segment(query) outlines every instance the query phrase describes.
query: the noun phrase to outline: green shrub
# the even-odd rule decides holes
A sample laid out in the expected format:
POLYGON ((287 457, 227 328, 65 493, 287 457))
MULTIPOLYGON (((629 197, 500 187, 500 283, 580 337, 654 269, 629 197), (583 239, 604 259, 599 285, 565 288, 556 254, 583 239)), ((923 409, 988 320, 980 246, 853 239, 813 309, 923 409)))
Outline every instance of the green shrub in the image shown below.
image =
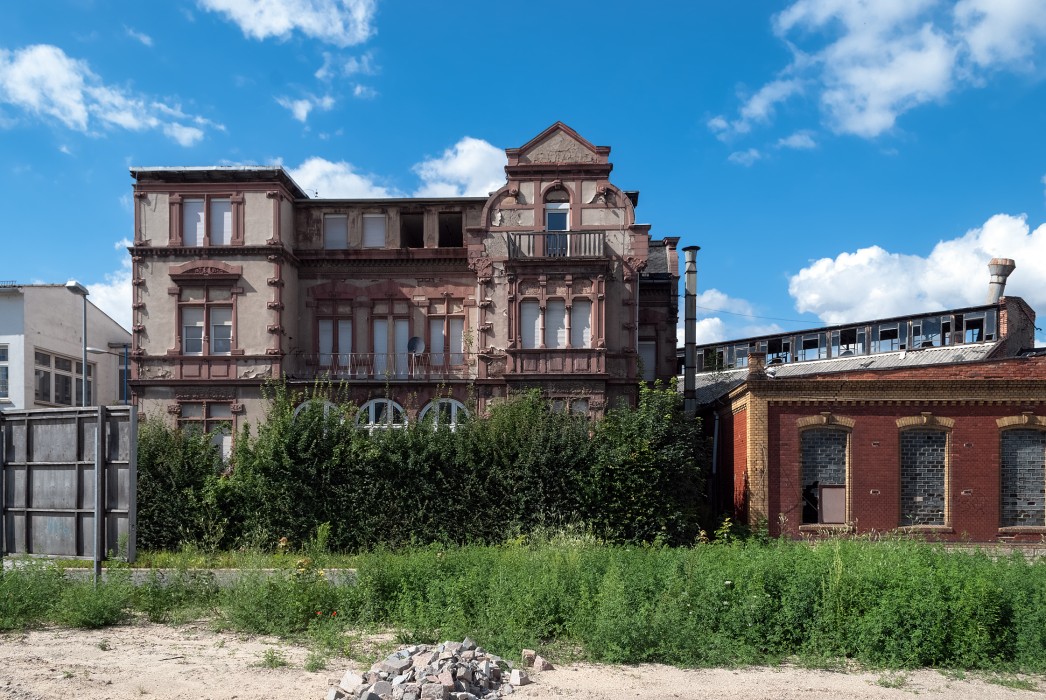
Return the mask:
POLYGON ((54 567, 38 562, 17 561, 11 568, 0 568, 0 630, 22 629, 39 624, 47 620, 53 603, 59 596, 64 583, 61 573, 54 567))
POLYGON ((110 577, 101 581, 97 585, 90 581, 68 581, 63 588, 61 595, 53 605, 52 616, 56 621, 66 626, 93 629, 115 625, 127 619, 131 602, 131 584, 125 575, 110 575, 110 577))

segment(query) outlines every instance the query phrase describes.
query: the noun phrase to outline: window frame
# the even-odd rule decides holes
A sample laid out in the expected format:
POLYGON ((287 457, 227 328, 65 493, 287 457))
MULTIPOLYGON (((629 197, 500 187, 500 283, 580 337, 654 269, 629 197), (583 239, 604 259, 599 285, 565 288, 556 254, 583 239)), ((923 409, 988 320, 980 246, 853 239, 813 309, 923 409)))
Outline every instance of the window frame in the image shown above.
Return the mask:
MULTIPOLYGON (((35 403, 53 406, 64 406, 81 407, 83 395, 84 366, 81 360, 50 351, 34 348, 34 385, 33 394, 35 403), (60 380, 66 383, 66 393, 68 400, 59 400, 58 389, 60 380), (42 380, 46 382, 47 388, 46 398, 41 396, 42 380), (41 358, 47 358, 45 364, 41 358)), ((87 366, 87 406, 95 405, 93 389, 97 363, 89 362, 87 366)))
POLYGON ((403 406, 388 398, 376 398, 363 403, 357 412, 356 426, 373 434, 374 430, 403 429, 409 425, 409 417, 403 406), (386 409, 386 420, 379 422, 375 420, 376 412, 382 404, 386 409), (399 422, 395 420, 397 414, 402 418, 399 422), (361 420, 366 417, 366 421, 361 420))
POLYGON ((10 353, 8 344, 0 344, 0 401, 10 400, 10 393, 9 378, 10 380, 9 361, 10 353))
POLYGON ((169 239, 169 245, 174 246, 197 248, 224 248, 244 245, 244 198, 242 193, 233 191, 221 192, 188 192, 172 195, 169 199, 171 209, 169 239), (202 240, 199 244, 186 240, 186 208, 184 204, 188 201, 203 201, 203 231, 202 240), (228 243, 212 241, 212 228, 214 223, 213 202, 229 201, 231 225, 228 243))
POLYGON ((447 397, 432 400, 422 409, 418 416, 418 421, 423 424, 428 418, 428 414, 435 408, 435 412, 432 421, 433 429, 437 430, 444 427, 448 428, 451 432, 455 432, 458 426, 472 417, 464 403, 455 399, 447 397), (448 423, 444 425, 440 423, 440 406, 450 406, 450 419, 448 423), (459 419, 459 413, 464 413, 464 419, 459 419))
POLYGON ((176 423, 178 428, 184 431, 188 430, 191 426, 200 426, 204 435, 212 435, 211 442, 217 446, 221 451, 223 462, 227 462, 231 456, 231 452, 236 432, 236 414, 233 408, 233 401, 226 399, 219 400, 201 399, 189 399, 178 402, 179 411, 176 423), (216 406, 223 406, 228 408, 228 416, 211 416, 211 409, 216 406), (201 416, 185 416, 185 410, 187 406, 201 406, 201 416))
POLYGON ((178 354, 191 357, 228 357, 239 353, 237 326, 237 288, 229 281, 185 281, 176 287, 177 299, 176 324, 178 354), (215 338, 212 334, 214 328, 212 311, 218 309, 229 309, 229 323, 220 325, 229 327, 229 351, 214 351, 215 338), (187 334, 186 313, 189 309, 202 311, 202 335, 200 339, 201 347, 200 352, 191 352, 186 349, 187 334), (203 299, 183 299, 186 290, 199 289, 203 290, 203 299), (226 298, 211 299, 212 290, 221 290, 228 293, 226 298))
MULTIPOLYGON (((898 527, 909 529, 949 527, 951 522, 950 489, 952 439, 951 430, 946 427, 937 425, 915 425, 903 427, 899 431, 897 441, 897 507, 898 527), (920 432, 925 433, 936 433, 942 435, 944 439, 944 450, 941 483, 943 503, 940 522, 929 523, 915 522, 906 522, 905 508, 905 488, 904 483, 906 475, 904 452, 904 436, 920 432)), ((917 494, 918 499, 923 499, 926 494, 917 494)))
POLYGON ((317 301, 314 314, 314 346, 316 350, 317 366, 338 373, 352 372, 354 368, 354 354, 356 326, 354 322, 354 308, 351 301, 346 299, 323 299, 317 301), (329 353, 323 352, 321 326, 325 322, 331 323, 331 348, 329 353), (348 337, 349 347, 347 351, 341 348, 342 335, 340 331, 341 323, 349 323, 348 337))
POLYGON ((347 250, 349 247, 349 218, 347 214, 329 213, 323 214, 322 229, 322 248, 325 250, 347 250), (344 240, 336 242, 342 245, 329 245, 330 240, 328 234, 328 221, 332 222, 335 220, 342 220, 344 227, 342 231, 337 231, 338 235, 344 234, 344 240))
POLYGON ((426 312, 425 341, 431 368, 458 367, 466 364, 466 339, 468 331, 468 319, 463 298, 449 296, 430 300, 426 312), (461 321, 461 348, 454 349, 453 344, 452 321, 461 321), (442 343, 438 348, 432 334, 433 322, 442 323, 441 335, 442 343))
POLYGON ((361 216, 361 247, 364 249, 369 249, 373 250, 386 248, 388 239, 388 216, 384 213, 363 213, 361 216), (383 223, 382 231, 383 235, 380 245, 377 245, 368 239, 367 224, 367 220, 378 220, 379 218, 383 223))

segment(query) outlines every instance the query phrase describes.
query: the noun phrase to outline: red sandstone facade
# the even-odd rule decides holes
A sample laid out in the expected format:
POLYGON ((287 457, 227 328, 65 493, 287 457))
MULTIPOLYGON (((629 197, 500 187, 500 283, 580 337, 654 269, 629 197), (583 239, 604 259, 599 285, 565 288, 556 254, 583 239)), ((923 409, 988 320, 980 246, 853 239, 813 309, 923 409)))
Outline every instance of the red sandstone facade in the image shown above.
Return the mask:
POLYGON ((417 419, 434 407, 452 418, 458 410, 485 410, 488 403, 517 389, 536 388, 568 409, 597 416, 615 402, 633 400, 640 379, 670 379, 674 372, 678 274, 677 238, 654 239, 634 215, 639 193, 621 190, 610 182, 609 148, 593 145, 559 122, 519 148, 508 149, 507 184, 487 197, 374 200, 310 199, 281 168, 132 168, 135 186, 133 386, 144 413, 229 431, 264 415, 263 384, 281 377, 303 392, 322 382, 330 399, 362 406, 361 424, 396 424, 417 419))

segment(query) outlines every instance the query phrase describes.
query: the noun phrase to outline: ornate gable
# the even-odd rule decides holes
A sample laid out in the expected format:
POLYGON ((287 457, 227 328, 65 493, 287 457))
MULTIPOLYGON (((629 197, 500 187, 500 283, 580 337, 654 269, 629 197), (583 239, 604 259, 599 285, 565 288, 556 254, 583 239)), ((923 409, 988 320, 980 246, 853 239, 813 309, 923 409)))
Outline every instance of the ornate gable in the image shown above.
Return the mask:
POLYGON ((508 149, 509 166, 547 164, 552 165, 575 164, 607 164, 611 148, 594 146, 575 131, 561 122, 557 122, 519 149, 508 149))

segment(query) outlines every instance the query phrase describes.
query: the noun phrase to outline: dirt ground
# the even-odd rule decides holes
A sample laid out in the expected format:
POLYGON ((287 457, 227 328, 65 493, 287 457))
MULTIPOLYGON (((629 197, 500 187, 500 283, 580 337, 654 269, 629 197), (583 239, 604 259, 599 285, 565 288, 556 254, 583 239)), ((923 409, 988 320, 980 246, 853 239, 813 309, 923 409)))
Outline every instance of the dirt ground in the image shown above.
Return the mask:
MULTIPOLYGON (((0 700, 95 700, 152 699, 251 700, 262 698, 297 700, 324 700, 329 683, 354 663, 345 659, 332 659, 327 670, 305 672, 306 649, 273 639, 214 632, 202 623, 175 627, 139 624, 94 631, 54 629, 0 635, 0 700), (279 652, 289 665, 271 670, 258 665, 268 650, 279 652)), ((905 673, 855 672, 846 673, 788 667, 729 670, 684 670, 661 666, 607 666, 571 663, 534 676, 534 684, 519 689, 513 698, 574 698, 582 700, 616 700, 629 697, 693 699, 703 698, 786 699, 907 698, 914 694, 938 698, 1003 699, 1040 696, 1046 679, 968 674, 960 678, 928 670, 905 673)))

